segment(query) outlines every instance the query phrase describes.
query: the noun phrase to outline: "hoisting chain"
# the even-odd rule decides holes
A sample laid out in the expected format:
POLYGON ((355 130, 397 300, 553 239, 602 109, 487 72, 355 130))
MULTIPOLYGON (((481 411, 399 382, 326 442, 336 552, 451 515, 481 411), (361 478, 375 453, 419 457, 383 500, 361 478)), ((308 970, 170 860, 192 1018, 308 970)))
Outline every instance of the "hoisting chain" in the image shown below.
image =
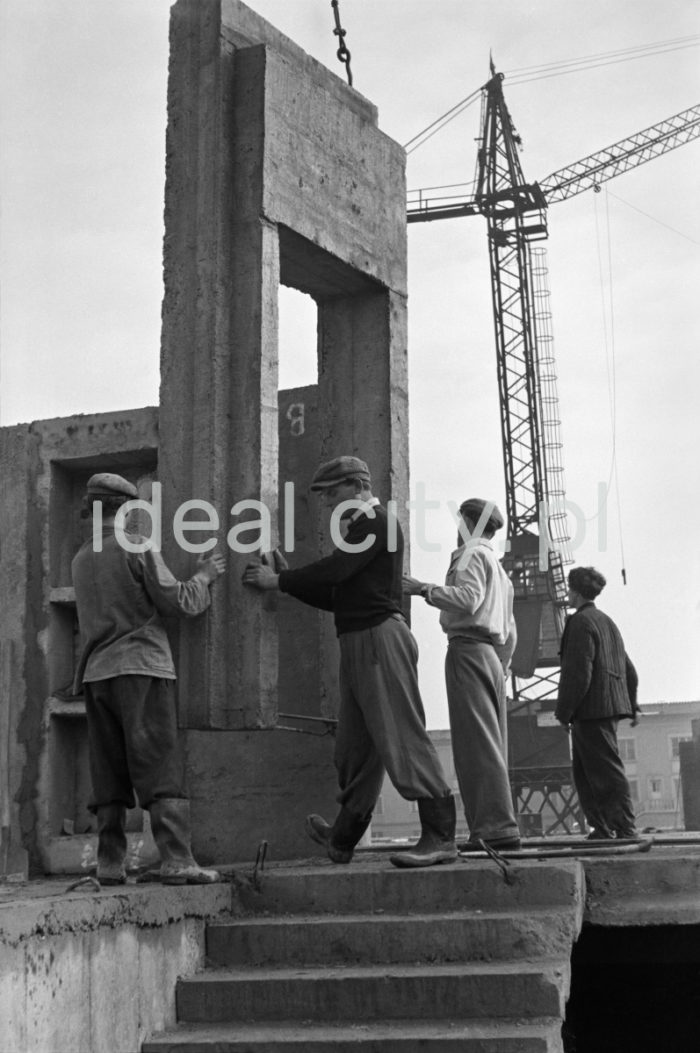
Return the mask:
POLYGON ((339 11, 339 0, 331 0, 331 5, 333 9, 336 27, 333 31, 334 35, 339 38, 339 46, 337 50, 337 56, 340 61, 345 64, 348 83, 351 87, 353 84, 353 80, 350 66, 351 54, 346 45, 344 39, 347 32, 341 27, 339 11))

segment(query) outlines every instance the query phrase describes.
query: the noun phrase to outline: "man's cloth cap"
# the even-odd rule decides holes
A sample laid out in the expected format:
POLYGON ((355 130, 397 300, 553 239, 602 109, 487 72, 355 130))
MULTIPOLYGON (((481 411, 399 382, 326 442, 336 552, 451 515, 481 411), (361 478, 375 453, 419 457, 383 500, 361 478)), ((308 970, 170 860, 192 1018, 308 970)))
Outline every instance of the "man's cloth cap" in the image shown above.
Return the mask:
POLYGON ((493 502, 475 498, 464 500, 459 510, 462 516, 473 520, 475 524, 478 523, 487 506, 491 507, 490 515, 485 525, 485 529, 496 530, 501 529, 504 525, 505 521, 500 511, 493 502))
POLYGON ((87 492, 89 496, 119 497, 138 498, 138 490, 134 485, 124 478, 114 473, 98 473, 91 476, 87 484, 87 492))
POLYGON ((349 478, 359 478, 368 484, 371 482, 370 470, 363 460, 353 456, 340 456, 319 466, 313 477, 310 489, 314 492, 333 487, 349 478))

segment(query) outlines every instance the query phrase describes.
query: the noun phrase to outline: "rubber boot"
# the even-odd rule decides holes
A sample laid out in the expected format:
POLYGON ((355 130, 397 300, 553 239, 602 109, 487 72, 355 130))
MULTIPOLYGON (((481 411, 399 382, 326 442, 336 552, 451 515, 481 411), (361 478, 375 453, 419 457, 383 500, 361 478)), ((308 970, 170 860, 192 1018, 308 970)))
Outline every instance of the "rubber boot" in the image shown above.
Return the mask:
POLYGON ((327 823, 321 816, 314 814, 308 816, 305 824, 306 832, 317 843, 324 846, 331 861, 337 864, 346 864, 351 861, 355 847, 362 837, 367 829, 371 820, 371 815, 362 819, 342 806, 332 826, 327 823))
POLYGON ((417 800, 421 826, 421 836, 417 844, 410 849, 391 855, 390 862, 397 867, 424 867, 446 862, 453 862, 459 857, 455 841, 456 813, 454 796, 450 795, 439 798, 425 798, 417 800))
POLYGON ((125 863, 127 844, 125 831, 126 815, 126 807, 120 804, 114 803, 97 807, 98 848, 97 853, 97 878, 101 885, 120 885, 126 883, 126 874, 125 863))
POLYGON ((220 881, 221 877, 217 870, 200 868, 191 854, 191 833, 189 800, 182 798, 164 798, 153 801, 149 807, 153 837, 161 857, 160 878, 162 883, 170 885, 197 884, 205 884, 220 881))

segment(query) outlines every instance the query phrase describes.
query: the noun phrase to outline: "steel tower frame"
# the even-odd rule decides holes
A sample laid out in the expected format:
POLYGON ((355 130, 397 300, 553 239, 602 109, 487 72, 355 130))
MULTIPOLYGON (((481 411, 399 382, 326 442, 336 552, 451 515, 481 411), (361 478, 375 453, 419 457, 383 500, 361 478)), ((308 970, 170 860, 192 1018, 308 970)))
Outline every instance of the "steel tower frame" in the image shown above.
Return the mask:
MULTIPOLYGON (((518 154, 521 143, 503 96, 503 77, 491 66, 491 77, 482 90, 481 132, 474 194, 460 201, 454 187, 415 191, 408 194, 408 223, 477 214, 486 216, 499 391, 500 419, 508 520, 508 542, 503 564, 513 582, 519 641, 512 663, 513 712, 523 709, 553 711, 559 680, 559 644, 564 622, 567 597, 564 567, 571 559, 568 544, 560 438, 545 249, 534 244, 547 239, 547 205, 580 193, 700 136, 700 107, 693 107, 553 173, 539 184, 526 182, 518 154)), ((525 811, 533 799, 549 804, 555 820, 546 833, 568 828, 572 820, 582 821, 569 771, 563 766, 533 767, 511 771, 513 793, 525 811)))

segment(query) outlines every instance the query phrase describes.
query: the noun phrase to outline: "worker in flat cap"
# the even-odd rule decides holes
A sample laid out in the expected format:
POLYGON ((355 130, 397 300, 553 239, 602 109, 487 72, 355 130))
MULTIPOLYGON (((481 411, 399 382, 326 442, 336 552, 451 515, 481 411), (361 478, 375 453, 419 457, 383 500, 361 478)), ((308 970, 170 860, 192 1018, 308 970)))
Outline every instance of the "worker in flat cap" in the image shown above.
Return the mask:
POLYGON ((429 604, 440 610, 440 624, 448 639, 445 673, 455 768, 470 836, 468 843, 459 845, 461 851, 477 851, 482 840, 496 849, 518 851, 521 841, 513 807, 507 769, 506 700, 506 676, 517 639, 513 610, 513 587, 494 551, 492 539, 505 522, 495 503, 471 497, 460 505, 460 528, 443 587, 405 576, 403 589, 411 595, 420 595, 429 604))
POLYGON ((398 866, 427 866, 456 859, 455 802, 425 725, 424 711, 417 680, 417 647, 402 610, 403 537, 400 528, 372 493, 368 464, 354 456, 342 456, 320 465, 312 480, 310 489, 319 495, 333 515, 340 516, 345 503, 345 536, 329 556, 300 568, 276 570, 265 564, 248 565, 243 583, 261 589, 277 589, 309 605, 333 612, 340 645, 340 702, 334 759, 338 777, 340 810, 331 824, 315 813, 306 819, 307 834, 324 847, 333 863, 350 863, 355 848, 367 829, 386 773, 402 797, 417 802, 422 832, 416 847, 391 860, 398 866))
POLYGON ((607 583, 605 577, 593 567, 575 567, 568 574, 568 601, 574 611, 567 619, 561 641, 561 665, 555 717, 571 731, 573 780, 590 832, 589 839, 636 838, 637 832, 629 784, 618 748, 617 727, 620 719, 629 719, 636 727, 641 712, 637 701, 638 675, 628 655, 619 629, 612 619, 596 606, 595 600, 607 583))
POLYGON ((176 672, 162 616, 200 616, 210 605, 210 586, 226 570, 221 555, 201 556, 194 574, 188 581, 177 581, 158 552, 152 551, 140 534, 128 533, 126 546, 115 531, 115 519, 125 503, 139 496, 134 484, 114 473, 97 473, 88 480, 84 507, 86 515, 93 515, 99 502, 102 522, 100 545, 94 537, 83 544, 71 564, 82 647, 73 689, 84 692, 88 730, 90 767, 93 793, 89 806, 96 815, 98 830, 97 879, 103 884, 123 884, 126 880, 126 809, 138 804, 149 811, 153 836, 161 857, 160 878, 166 884, 201 884, 220 880, 217 871, 199 867, 192 856, 189 806, 178 745, 175 691, 176 672))

